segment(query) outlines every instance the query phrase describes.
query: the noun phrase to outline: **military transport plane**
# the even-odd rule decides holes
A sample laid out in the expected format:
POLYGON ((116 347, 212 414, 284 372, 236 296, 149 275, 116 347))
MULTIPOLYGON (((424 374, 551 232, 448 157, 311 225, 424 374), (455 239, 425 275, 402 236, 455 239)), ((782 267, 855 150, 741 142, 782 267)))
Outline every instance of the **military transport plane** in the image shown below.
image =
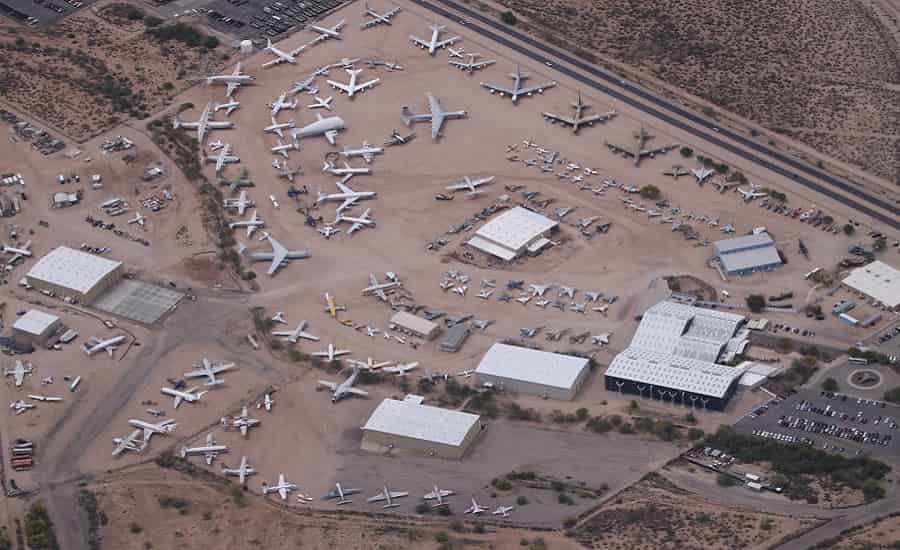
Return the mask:
POLYGON ((254 77, 246 74, 241 74, 241 64, 239 61, 231 74, 219 75, 215 75, 206 77, 206 84, 221 83, 225 83, 227 87, 226 90, 226 97, 231 97, 232 94, 240 85, 248 83, 254 80, 254 77))
POLYGON ((347 146, 345 146, 343 151, 338 154, 346 158, 361 157, 367 164, 371 163, 375 155, 383 154, 384 150, 382 147, 378 147, 371 145, 366 141, 363 141, 362 146, 358 148, 354 148, 347 146))
POLYGON ((447 63, 471 75, 475 72, 473 71, 480 70, 497 62, 493 59, 477 61, 474 60, 481 55, 477 53, 470 53, 466 55, 469 57, 468 62, 465 62, 452 60, 447 63))
POLYGON ((256 473, 255 469, 250 466, 246 456, 242 456, 241 462, 237 468, 228 468, 223 466, 221 470, 224 475, 238 477, 240 485, 244 485, 247 477, 256 473))
POLYGON ((219 154, 207 156, 206 161, 215 163, 215 172, 217 175, 221 173, 226 164, 236 163, 240 162, 240 158, 231 154, 231 143, 225 143, 223 147, 217 152, 219 154))
POLYGON ((377 278, 373 273, 369 273, 369 286, 361 290, 362 295, 376 295, 383 301, 387 301, 387 296, 385 291, 394 289, 403 285, 398 281, 391 281, 384 283, 379 283, 377 278))
POLYGON ((583 102, 579 91, 576 101, 571 104, 575 111, 572 117, 546 112, 541 113, 544 118, 552 123, 558 122, 573 129, 573 133, 577 134, 582 126, 591 126, 596 122, 605 122, 617 114, 614 110, 603 114, 584 115, 584 111, 590 108, 590 105, 583 102))
POLYGON ((309 323, 305 320, 301 320, 295 329, 290 331, 278 331, 272 332, 272 336, 278 336, 283 337, 291 343, 295 343, 300 339, 305 339, 313 341, 319 341, 318 337, 306 332, 305 330, 309 323))
POLYGON ((368 503, 380 502, 384 501, 387 503, 381 507, 385 509, 401 506, 393 500, 408 496, 409 493, 404 491, 390 491, 385 484, 381 493, 375 495, 367 499, 368 503))
POLYGON ((253 261, 269 261, 270 265, 267 274, 271 276, 284 264, 291 260, 308 258, 312 255, 306 250, 289 250, 269 235, 267 239, 272 247, 272 252, 250 252, 243 243, 239 243, 239 254, 253 261))
POLYGON ((328 201, 343 201, 337 208, 337 213, 339 214, 356 203, 358 200, 375 198, 378 192, 366 191, 355 191, 346 184, 341 182, 335 182, 340 190, 340 193, 327 194, 320 191, 316 203, 320 203, 328 201))
POLYGON ((351 395, 364 396, 368 396, 368 392, 357 388, 353 387, 359 374, 359 368, 354 367, 351 375, 343 382, 339 384, 330 381, 318 380, 317 385, 329 388, 332 392, 332 403, 336 403, 343 398, 351 395))
POLYGON ((17 360, 14 368, 10 369, 4 369, 4 376, 13 376, 15 387, 21 387, 24 381, 25 376, 33 372, 33 368, 30 366, 25 366, 21 361, 17 360))
POLYGON ((194 447, 190 447, 182 446, 180 453, 181 458, 185 458, 191 455, 203 455, 207 465, 211 465, 212 463, 219 454, 228 452, 229 448, 225 445, 218 444, 213 438, 213 434, 209 433, 206 438, 205 445, 194 447))
POLYGON ((352 99, 356 93, 361 93, 374 86, 381 80, 376 78, 360 84, 357 83, 357 77, 362 71, 362 69, 345 69, 350 78, 349 82, 346 84, 332 80, 327 80, 327 83, 339 92, 346 93, 348 98, 352 99))
POLYGON ((451 45, 461 39, 458 35, 444 40, 439 40, 440 33, 447 28, 443 25, 438 25, 436 23, 428 27, 432 30, 431 40, 426 40, 410 35, 410 38, 415 45, 424 49, 427 50, 430 55, 434 55, 437 49, 441 49, 451 45))
POLYGON ((673 144, 652 149, 644 149, 647 140, 654 137, 648 133, 642 125, 639 131, 634 133, 635 145, 630 147, 626 146, 621 146, 606 142, 606 144, 613 152, 622 154, 627 157, 631 157, 635 166, 639 165, 640 161, 645 157, 653 158, 657 153, 665 153, 678 146, 673 144))
POLYGON ((199 118, 195 121, 182 121, 177 114, 173 118, 173 129, 181 129, 196 130, 197 141, 202 144, 208 131, 213 130, 235 128, 234 122, 228 121, 212 121, 211 104, 207 103, 199 118))
POLYGON ((373 227, 377 224, 370 216, 371 209, 367 208, 359 217, 345 216, 339 213, 335 220, 335 223, 339 223, 343 222, 352 224, 347 233, 349 235, 365 227, 373 227))
POLYGON ((278 123, 273 115, 271 118, 272 123, 268 126, 263 129, 263 133, 272 133, 276 134, 280 138, 284 138, 283 129, 293 129, 295 126, 294 120, 292 119, 284 123, 278 123))
POLYGON ((309 25, 307 28, 319 34, 316 41, 320 41, 330 39, 334 39, 341 40, 340 31, 345 24, 346 20, 344 18, 332 27, 326 27, 314 25, 309 25))
POLYGON ((140 452, 146 448, 146 444, 142 438, 142 430, 136 429, 127 436, 113 438, 113 447, 112 456, 117 456, 125 451, 140 452))
POLYGON ((293 483, 286 481, 284 474, 279 474, 279 476, 277 484, 269 485, 263 484, 262 491, 263 495, 266 495, 277 492, 282 500, 287 500, 288 493, 297 489, 297 485, 293 483))
POLYGON ((361 493, 363 489, 347 489, 342 487, 340 483, 335 483, 335 489, 331 491, 322 497, 322 500, 338 499, 336 503, 337 505, 341 505, 351 503, 352 501, 346 497, 350 495, 361 493))
POLYGON ((514 104, 516 104, 520 96, 531 96, 534 92, 542 93, 545 89, 555 87, 558 82, 552 81, 536 86, 522 87, 522 82, 529 78, 528 73, 521 72, 518 65, 515 72, 508 75, 513 78, 513 84, 511 88, 499 85, 481 82, 480 85, 489 90, 491 94, 498 93, 501 97, 508 95, 514 104))
POLYGON ((442 134, 441 130, 445 120, 449 119, 464 118, 468 116, 467 112, 463 110, 457 111, 445 111, 440 102, 433 94, 429 93, 427 95, 429 107, 429 114, 416 114, 411 112, 408 106, 403 106, 401 110, 401 116, 404 123, 408 126, 415 122, 427 120, 431 120, 432 139, 435 140, 442 134))
POLYGON ((445 187, 446 190, 455 191, 468 190, 467 196, 475 197, 484 191, 477 188, 482 185, 487 184, 494 180, 494 176, 476 179, 472 179, 468 176, 463 176, 463 181, 445 187))
POLYGON ((280 49, 272 44, 271 39, 267 39, 267 45, 265 49, 276 56, 275 58, 262 64, 262 67, 265 68, 283 63, 296 64, 297 61, 296 56, 306 48, 306 44, 298 48, 287 52, 280 49))
POLYGON ((229 228, 232 229, 240 227, 247 227, 246 234, 248 238, 252 236, 256 229, 256 228, 265 226, 265 221, 259 217, 256 209, 255 208, 249 220, 240 220, 229 223, 229 228))
POLYGON ((365 2, 365 10, 363 14, 372 18, 360 25, 360 29, 365 29, 373 27, 380 24, 391 26, 391 18, 401 11, 401 7, 395 7, 388 11, 382 14, 379 13, 369 7, 368 2, 365 2))
POLYGON ((232 369, 237 366, 233 363, 224 364, 211 362, 205 355, 201 360, 201 364, 194 364, 192 371, 183 374, 185 379, 200 378, 207 378, 203 385, 210 386, 214 386, 224 384, 224 380, 217 378, 216 375, 232 369))
POLYGON ((305 137, 309 137, 321 135, 325 137, 331 145, 335 145, 338 131, 344 129, 345 125, 344 120, 337 116, 323 117, 318 113, 316 121, 301 128, 294 128, 291 132, 292 137, 296 140, 305 137))

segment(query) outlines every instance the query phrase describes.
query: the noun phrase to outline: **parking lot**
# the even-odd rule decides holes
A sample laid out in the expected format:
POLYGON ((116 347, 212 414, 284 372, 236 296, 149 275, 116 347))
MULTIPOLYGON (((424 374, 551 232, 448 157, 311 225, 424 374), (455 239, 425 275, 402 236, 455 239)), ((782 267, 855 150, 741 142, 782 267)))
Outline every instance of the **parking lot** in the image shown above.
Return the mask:
POLYGON ((242 38, 269 38, 276 42, 278 37, 293 27, 301 28, 342 4, 344 0, 215 0, 205 6, 209 26, 222 32, 242 38))
POLYGON ((0 0, 0 12, 12 18, 30 26, 44 26, 57 21, 83 7, 90 4, 94 0, 0 0))
POLYGON ((886 355, 892 360, 892 364, 900 364, 900 326, 892 326, 875 337, 871 343, 871 347, 878 352, 886 355))
POLYGON ((900 422, 900 407, 875 400, 862 398, 846 394, 803 390, 783 400, 774 400, 754 410, 735 425, 735 429, 741 433, 778 440, 787 443, 806 443, 829 452, 836 452, 848 457, 864 454, 890 462, 897 461, 897 439, 900 422))

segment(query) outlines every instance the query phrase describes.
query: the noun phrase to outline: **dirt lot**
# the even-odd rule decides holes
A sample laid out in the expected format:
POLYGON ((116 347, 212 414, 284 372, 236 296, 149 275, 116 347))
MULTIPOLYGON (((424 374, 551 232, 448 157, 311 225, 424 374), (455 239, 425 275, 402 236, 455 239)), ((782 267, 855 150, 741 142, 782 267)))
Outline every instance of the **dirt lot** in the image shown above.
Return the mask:
POLYGON ((846 550, 881 549, 896 548, 900 537, 900 516, 891 516, 852 530, 836 538, 823 543, 818 547, 838 550, 846 550))

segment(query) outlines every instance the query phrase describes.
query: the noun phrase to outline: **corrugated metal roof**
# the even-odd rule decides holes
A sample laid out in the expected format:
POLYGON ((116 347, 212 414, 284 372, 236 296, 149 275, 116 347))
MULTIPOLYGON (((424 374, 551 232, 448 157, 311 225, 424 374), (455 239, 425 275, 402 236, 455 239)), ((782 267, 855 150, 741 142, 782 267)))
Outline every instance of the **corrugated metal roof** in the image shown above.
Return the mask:
POLYGON ((447 445, 458 446, 462 444, 466 435, 479 420, 477 415, 420 404, 413 400, 400 401, 392 399, 385 399, 379 405, 362 428, 363 429, 447 445))
POLYGON ((724 397, 733 381, 742 375, 743 369, 661 353, 630 347, 616 356, 604 375, 645 384, 719 398, 724 397))
POLYGON ((516 207, 500 214, 477 230, 476 235, 510 250, 518 251, 545 232, 558 225, 556 221, 522 207, 516 207))
POLYGON ((588 368, 588 360, 583 358, 531 349, 499 343, 495 343, 484 356, 476 370, 476 374, 493 375, 567 390, 572 388, 584 369, 588 368))
POLYGON ((725 239, 714 242, 714 249, 720 253, 728 253, 748 248, 769 245, 775 246, 769 233, 763 232, 758 234, 754 234, 725 239))
POLYGON ((31 334, 39 335, 55 322, 59 321, 59 317, 39 310, 31 309, 17 319, 12 328, 31 334))
POLYGON ((63 246, 59 246, 48 253, 34 264, 27 276, 32 278, 82 293, 87 293, 99 282, 110 273, 120 266, 121 262, 114 261, 63 246))
POLYGON ((844 284, 875 299, 890 308, 900 307, 900 271, 893 267, 881 261, 875 261, 867 265, 854 269, 848 277, 843 280, 844 284))
POLYGON ((690 359, 714 362, 718 359, 723 347, 735 333, 744 320, 744 316, 722 311, 705 309, 667 301, 663 301, 648 309, 644 314, 641 322, 631 342, 631 348, 646 349, 690 359))
POLYGON ((769 266, 780 265, 782 261, 774 245, 767 247, 750 249, 722 254, 719 257, 726 272, 731 273, 769 266))
POLYGON ((401 326, 401 327, 419 334, 428 335, 434 330, 438 328, 437 324, 431 321, 404 311, 399 311, 391 317, 389 323, 401 326))

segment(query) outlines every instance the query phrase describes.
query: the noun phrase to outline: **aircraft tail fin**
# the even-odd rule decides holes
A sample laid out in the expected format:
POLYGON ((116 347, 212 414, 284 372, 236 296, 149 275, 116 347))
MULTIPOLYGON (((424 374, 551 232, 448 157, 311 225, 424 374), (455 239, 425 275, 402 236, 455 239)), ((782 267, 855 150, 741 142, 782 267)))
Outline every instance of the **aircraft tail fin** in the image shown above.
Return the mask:
POLYGON ((410 111, 409 107, 404 105, 401 110, 401 116, 403 121, 406 126, 410 125, 413 113, 410 111))
POLYGON ((181 121, 177 114, 173 116, 173 129, 179 129, 181 126, 181 121))

